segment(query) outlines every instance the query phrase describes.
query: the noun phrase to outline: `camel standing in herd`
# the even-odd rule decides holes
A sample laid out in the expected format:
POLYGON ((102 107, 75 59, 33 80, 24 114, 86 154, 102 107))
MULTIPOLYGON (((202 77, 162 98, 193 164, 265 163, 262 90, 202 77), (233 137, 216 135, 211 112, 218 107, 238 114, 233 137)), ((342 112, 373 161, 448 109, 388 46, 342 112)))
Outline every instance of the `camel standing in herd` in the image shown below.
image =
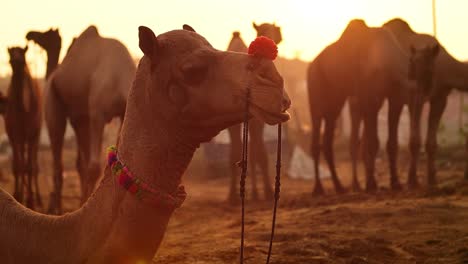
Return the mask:
POLYGON ((10 85, 8 89, 6 109, 4 114, 6 131, 12 148, 13 156, 13 173, 15 178, 14 191, 14 196, 19 202, 23 202, 23 197, 24 188, 26 188, 26 206, 32 209, 35 209, 35 202, 40 206, 42 206, 38 181, 38 175, 39 171, 38 162, 38 152, 39 142, 42 120, 42 101, 40 89, 36 81, 32 78, 27 65, 25 56, 27 48, 14 47, 8 49, 12 71, 12 77, 10 85))
MULTIPOLYGON (((274 65, 270 60, 256 58, 247 54, 217 51, 202 36, 187 30, 175 30, 156 36, 149 28, 139 27, 139 45, 144 54, 139 64, 133 84, 129 92, 127 107, 117 149, 119 162, 123 162, 138 179, 167 196, 173 197, 180 186, 181 178, 200 143, 208 141, 223 129, 243 121, 245 116, 245 99, 239 100, 235 98, 245 98, 247 78, 250 78, 252 94, 250 103, 258 108, 252 115, 272 125, 289 120, 289 116, 285 111, 290 104, 283 87, 283 82, 274 65), (258 59, 258 67, 248 72, 247 65, 258 59), (271 92, 265 93, 265 88, 271 92)), ((0 188, 0 259, 6 263, 149 263, 160 245, 174 208, 163 200, 156 205, 147 203, 116 183, 115 167, 107 167, 100 185, 86 203, 77 211, 61 216, 50 216, 31 211, 19 204, 8 194, 0 188)))
MULTIPOLYGON (((427 182, 430 187, 436 184, 436 176, 435 159, 437 147, 437 132, 441 117, 445 109, 447 102, 447 97, 453 88, 463 91, 468 91, 468 65, 457 60, 447 52, 442 45, 434 63, 434 85, 430 89, 426 89, 424 100, 429 102, 430 107, 428 125, 425 147, 427 155, 427 182)), ((412 46, 420 47, 430 45, 438 44, 438 41, 432 36, 425 34, 420 34, 413 31, 408 24, 408 23, 401 19, 392 19, 382 26, 393 33, 403 49, 409 51, 412 46)), ((421 141, 419 122, 411 129, 410 142, 411 156, 408 180, 409 187, 413 188, 419 185, 417 177, 417 166, 421 141)), ((421 110, 415 112, 416 120, 420 120, 421 110)), ((390 165, 395 167, 393 174, 396 174, 396 165, 390 165)), ((392 163, 396 164, 396 158, 394 158, 392 163)), ((396 122, 398 125, 398 118, 396 122)))
MULTIPOLYGON (((74 40, 62 62, 49 77, 45 100, 45 117, 52 149, 54 165, 54 190, 51 195, 51 202, 49 208, 49 213, 62 214, 61 196, 63 181, 62 148, 67 119, 69 119, 76 136, 78 148, 77 162, 76 162, 81 184, 81 202, 85 202, 93 190, 100 174, 102 139, 104 126, 114 117, 123 118, 126 106, 126 100, 135 70, 135 65, 126 47, 116 39, 104 38, 99 35, 96 27, 90 26, 78 37, 74 40)), ((40 34, 34 33, 29 36, 33 39, 40 34)))
MULTIPOLYGON (((264 193, 265 199, 269 199, 273 197, 273 191, 270 178, 268 164, 268 155, 263 137, 265 124, 257 119, 249 120, 249 162, 250 172, 249 174, 252 185, 252 199, 257 200, 259 196, 257 186, 256 170, 258 166, 262 175, 264 189, 264 193)), ((231 172, 231 179, 228 200, 230 204, 236 204, 239 200, 239 196, 237 190, 239 171, 237 163, 241 157, 241 149, 242 145, 241 134, 241 125, 239 124, 228 129, 230 137, 231 148, 229 157, 231 172)), ((274 24, 264 23, 260 25, 253 23, 253 26, 257 33, 257 36, 265 36, 271 39, 278 45, 282 40, 281 29, 274 24)), ((247 48, 240 36, 239 32, 234 32, 227 51, 240 52, 247 53, 247 48)))
POLYGON ((321 182, 319 166, 320 152, 323 151, 331 173, 331 177, 337 192, 342 193, 344 189, 336 173, 333 157, 333 140, 336 120, 341 111, 347 98, 354 93, 353 89, 356 89, 357 76, 354 72, 359 70, 359 64, 357 58, 359 51, 359 41, 363 32, 364 22, 360 20, 352 20, 347 26, 339 39, 325 48, 309 65, 307 71, 307 82, 312 131, 311 152, 314 162, 315 184, 313 194, 323 194, 324 192, 321 182), (323 145, 321 146, 320 141, 322 121, 325 123, 323 145))
MULTIPOLYGON (((345 191, 336 173, 333 154, 333 139, 336 120, 346 100, 349 99, 352 119, 351 144, 350 148, 353 159, 353 190, 361 190, 357 178, 356 159, 358 147, 359 127, 360 122, 364 122, 364 160, 366 171, 366 190, 371 192, 377 189, 374 173, 375 169, 375 159, 379 146, 377 131, 377 119, 378 113, 385 99, 397 95, 404 98, 408 97, 408 92, 416 88, 416 82, 408 80, 409 56, 401 47, 391 32, 383 28, 374 28, 368 27, 363 20, 352 20, 348 25, 339 40, 329 46, 310 64, 308 72, 308 86, 313 130, 312 137, 312 154, 315 161, 316 184, 314 190, 314 194, 322 194, 323 190, 320 180, 318 165, 320 149, 320 133, 321 121, 324 120, 325 126, 323 151, 331 172, 332 180, 338 193, 345 191)), ((392 187, 396 188, 399 184, 395 174, 390 179, 392 187)), ((389 111, 393 113, 392 103, 389 111)))

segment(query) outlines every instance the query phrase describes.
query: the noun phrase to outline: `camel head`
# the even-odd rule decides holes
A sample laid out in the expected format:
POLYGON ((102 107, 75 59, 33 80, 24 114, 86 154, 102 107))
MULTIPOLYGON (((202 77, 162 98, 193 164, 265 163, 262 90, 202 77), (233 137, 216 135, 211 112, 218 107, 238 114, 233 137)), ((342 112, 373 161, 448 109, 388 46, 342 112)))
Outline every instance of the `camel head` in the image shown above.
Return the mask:
POLYGON ((421 86, 425 89, 431 89, 433 82, 433 77, 435 60, 439 52, 440 48, 438 44, 433 45, 429 45, 421 49, 417 49, 413 46, 411 46, 410 51, 411 52, 409 65, 408 78, 417 82, 421 86))
POLYGON ((26 40, 32 41, 36 43, 49 53, 56 53, 56 55, 58 55, 60 51, 61 47, 61 37, 59 33, 58 29, 52 29, 52 28, 47 31, 42 32, 36 31, 29 31, 26 36, 26 40))
POLYGON ((232 34, 232 38, 234 39, 235 38, 240 38, 240 32, 238 31, 234 31, 232 34))
POLYGON ((287 121, 290 115, 286 112, 291 102, 283 88, 283 80, 277 71, 272 61, 265 59, 259 59, 245 53, 227 52, 214 49, 208 41, 192 29, 184 26, 185 30, 175 30, 167 32, 156 37, 151 29, 141 26, 139 30, 139 46, 144 55, 140 62, 136 78, 136 82, 141 78, 147 79, 145 86, 147 90, 143 96, 152 108, 147 110, 154 116, 158 114, 173 125, 181 127, 188 133, 192 135, 202 134, 203 141, 210 139, 222 130, 228 127, 243 121, 246 114, 247 87, 250 86, 250 106, 248 115, 256 117, 269 124, 275 124, 287 121), (251 71, 248 66, 253 63, 257 64, 251 71))
POLYGON ((263 36, 267 37, 271 39, 277 44, 279 44, 282 40, 281 28, 275 25, 275 23, 271 24, 267 23, 264 23, 260 25, 258 25, 254 22, 253 21, 253 26, 257 33, 257 37, 259 36, 263 36))
POLYGON ((10 63, 12 67, 13 71, 21 71, 25 68, 26 62, 25 55, 28 49, 28 46, 24 47, 26 48, 16 47, 8 48, 8 50, 10 58, 10 63))

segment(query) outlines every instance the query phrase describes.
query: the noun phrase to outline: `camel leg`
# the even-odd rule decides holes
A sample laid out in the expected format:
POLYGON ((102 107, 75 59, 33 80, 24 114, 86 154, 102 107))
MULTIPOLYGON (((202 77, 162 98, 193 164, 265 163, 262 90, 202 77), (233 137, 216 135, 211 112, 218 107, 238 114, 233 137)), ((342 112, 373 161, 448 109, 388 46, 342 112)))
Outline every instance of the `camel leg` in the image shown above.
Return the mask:
POLYGON ((336 116, 325 119, 325 124, 324 143, 323 147, 324 155, 330 170, 333 183, 335 187, 335 191, 340 194, 346 192, 342 185, 337 175, 334 159, 333 146, 335 130, 336 120, 336 116))
POLYGON ((364 160, 365 160, 366 176, 366 192, 373 192, 377 190, 377 185, 374 174, 375 174, 375 160, 377 152, 379 148, 379 144, 377 128, 378 109, 369 109, 371 110, 366 110, 366 114, 364 120, 364 138, 363 142, 365 151, 364 160))
POLYGON ((237 187, 238 183, 237 181, 239 173, 239 168, 237 164, 240 161, 241 157, 242 140, 241 139, 241 124, 239 124, 228 128, 230 139, 230 154, 229 159, 230 163, 231 175, 230 188, 228 196, 228 202, 232 205, 236 205, 239 201, 239 197, 237 191, 237 187))
POLYGON ((101 117, 100 119, 99 113, 91 114, 90 126, 89 143, 89 155, 88 172, 87 179, 86 196, 81 198, 83 198, 82 203, 84 203, 87 199, 94 191, 98 180, 101 174, 101 165, 103 161, 102 150, 103 146, 102 145, 104 127, 106 123, 101 117))
POLYGON ((65 109, 59 98, 55 94, 52 86, 47 93, 45 112, 45 118, 52 151, 53 161, 53 190, 50 195, 50 199, 48 211, 49 214, 62 214, 62 202, 61 195, 62 197, 63 177, 62 150, 66 125, 65 109))
POLYGON ((83 204, 87 199, 87 186, 88 186, 87 182, 88 168, 90 152, 90 125, 89 118, 85 117, 78 118, 72 118, 71 121, 72 126, 75 132, 77 144, 77 154, 76 167, 79 175, 80 181, 81 194, 80 203, 83 204))
POLYGON ((426 140, 426 150, 428 159, 427 164, 427 174, 428 185, 432 186, 436 185, 436 176, 435 159, 437 148, 437 131, 440 123, 441 117, 445 109, 447 101, 447 96, 441 96, 436 99, 432 99, 430 103, 429 121, 426 140))
POLYGON ((418 102, 414 102, 409 105, 410 115, 410 140, 409 144, 410 154, 410 165, 408 179, 408 187, 411 189, 417 188, 419 184, 417 177, 417 165, 418 165, 420 149, 421 145, 421 141, 420 122, 422 110, 422 103, 418 102))
POLYGON ((27 189, 27 195, 26 206, 31 209, 34 210, 34 205, 33 184, 33 176, 32 155, 33 157, 32 152, 31 144, 26 144, 27 153, 25 153, 25 165, 26 173, 27 181, 26 179, 27 185, 26 184, 27 189))
POLYGON ((393 190, 401 190, 401 185, 399 181, 397 165, 398 157, 398 148, 399 150, 398 141, 398 126, 402 110, 404 105, 401 103, 393 99, 389 100, 388 125, 388 135, 387 146, 386 146, 389 163, 390 177, 390 185, 393 190))
POLYGON ((312 133, 311 152, 314 162, 315 184, 314 190, 313 191, 313 195, 322 195, 324 194, 324 190, 321 182, 320 175, 319 165, 320 161, 320 150, 321 152, 320 143, 320 133, 322 120, 320 119, 322 118, 312 117, 312 133))
POLYGON ((359 112, 358 105, 356 105, 349 100, 349 107, 351 122, 350 148, 350 153, 352 164, 352 187, 353 191, 358 192, 362 191, 360 186, 357 175, 357 164, 359 157, 359 134, 362 117, 359 112))
MULTIPOLYGON (((27 144, 24 143, 20 144, 20 155, 19 153, 20 159, 20 171, 21 185, 20 184, 22 199, 24 202, 27 198, 26 195, 28 194, 27 191, 29 183, 29 182, 26 181, 27 168, 26 159, 26 145, 27 144)), ((27 199, 26 201, 27 204, 27 199)))
POLYGON ((32 173, 32 174, 35 190, 35 199, 39 207, 43 207, 42 199, 40 193, 40 189, 38 179, 39 172, 38 159, 39 138, 39 136, 34 142, 30 143, 32 149, 31 152, 32 173))
POLYGON ((24 202, 23 201, 22 185, 23 185, 21 178, 22 169, 21 166, 20 149, 20 145, 16 143, 12 143, 13 161, 13 172, 15 180, 14 181, 14 193, 13 195, 16 200, 20 203, 24 202))
POLYGON ((269 163, 267 149, 265 142, 263 137, 265 124, 259 120, 253 119, 251 123, 251 130, 252 144, 256 149, 256 156, 255 158, 259 167, 262 174, 262 178, 264 190, 264 197, 268 200, 273 199, 273 190, 270 177, 269 170, 269 163))
POLYGON ((249 151, 249 170, 248 175, 251 185, 252 191, 251 189, 252 200, 258 200, 259 198, 258 190, 257 185, 257 172, 258 154, 259 152, 257 148, 256 150, 256 146, 253 146, 252 141, 254 141, 249 139, 249 144, 251 145, 249 151))

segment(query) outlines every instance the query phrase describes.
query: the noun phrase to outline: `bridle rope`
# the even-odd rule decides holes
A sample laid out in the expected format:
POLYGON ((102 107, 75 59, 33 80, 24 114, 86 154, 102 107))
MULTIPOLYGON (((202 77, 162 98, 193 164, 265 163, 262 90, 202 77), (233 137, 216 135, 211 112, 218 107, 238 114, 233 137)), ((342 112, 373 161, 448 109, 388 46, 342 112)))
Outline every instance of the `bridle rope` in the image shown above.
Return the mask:
MULTIPOLYGON (((243 139, 242 144, 242 154, 241 161, 237 164, 241 167, 240 186, 241 210, 241 234, 240 257, 240 263, 244 264, 244 252, 245 230, 245 183, 247 175, 248 161, 248 148, 249 126, 249 107, 251 94, 250 83, 247 86, 245 112, 245 118, 243 124, 243 128, 242 135, 243 139)), ((278 124, 277 151, 276 171, 275 182, 274 204, 272 222, 268 253, 266 263, 270 262, 275 231, 277 209, 280 196, 281 160, 281 152, 282 148, 281 144, 282 132, 282 128, 281 124, 278 124)), ((254 58, 255 61, 252 61, 247 67, 249 76, 250 75, 258 61, 254 58)), ((254 42, 249 46, 253 47, 254 42)), ((249 55, 250 53, 250 47, 249 48, 249 55)))

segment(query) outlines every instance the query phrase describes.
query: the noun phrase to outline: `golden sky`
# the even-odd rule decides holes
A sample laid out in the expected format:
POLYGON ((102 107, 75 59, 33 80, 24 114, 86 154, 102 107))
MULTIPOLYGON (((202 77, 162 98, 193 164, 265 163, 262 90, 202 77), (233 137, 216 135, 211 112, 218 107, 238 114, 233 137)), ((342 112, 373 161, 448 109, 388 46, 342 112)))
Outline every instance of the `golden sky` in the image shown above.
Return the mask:
MULTIPOLYGON (((273 22, 282 27, 283 41, 279 46, 280 56, 291 58, 297 56, 304 60, 311 60, 328 44, 338 37, 351 18, 363 18, 370 26, 378 26, 392 18, 400 17, 408 21, 414 30, 432 34, 432 0, 272 0, 184 0, 80 0, 76 1, 62 0, 9 0, 2 3, 2 13, 0 17, 0 75, 8 74, 10 70, 8 59, 7 46, 26 45, 25 34, 30 30, 44 30, 54 27, 59 28, 62 38, 62 59, 73 37, 78 35, 90 24, 96 25, 102 36, 117 38, 127 45, 132 55, 139 58, 142 54, 138 48, 137 27, 141 25, 149 26, 158 34, 169 30, 181 28, 184 23, 191 25, 196 31, 204 36, 218 49, 226 49, 232 31, 239 30, 247 44, 256 36, 252 24, 253 20, 258 23, 273 22)), ((437 0, 437 37, 451 54, 462 60, 468 59, 468 0, 437 0)), ((37 46, 30 45, 28 59, 32 72, 40 76, 44 75, 45 55, 37 46)))

